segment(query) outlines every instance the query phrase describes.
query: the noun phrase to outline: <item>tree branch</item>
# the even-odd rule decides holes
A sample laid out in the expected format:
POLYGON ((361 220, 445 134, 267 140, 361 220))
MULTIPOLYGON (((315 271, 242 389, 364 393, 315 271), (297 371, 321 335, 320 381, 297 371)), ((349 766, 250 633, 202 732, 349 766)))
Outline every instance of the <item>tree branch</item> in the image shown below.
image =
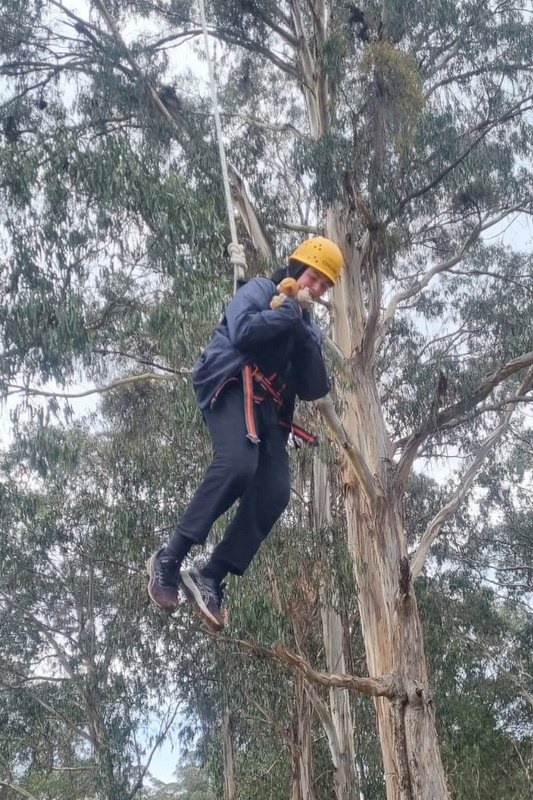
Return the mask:
MULTIPOLYGON (((520 693, 533 710, 533 693, 526 688, 511 671, 503 667, 500 662, 496 659, 482 643, 472 637, 466 636, 464 640, 478 647, 485 656, 506 676, 520 693)), ((531 680, 531 676, 527 674, 527 678, 531 680)))
POLYGON ((487 135, 493 128, 508 121, 516 116, 529 110, 530 107, 524 107, 525 103, 530 102, 533 96, 530 95, 524 98, 516 104, 508 109, 506 113, 495 119, 489 120, 485 120, 477 125, 467 133, 469 135, 475 132, 479 134, 463 152, 452 162, 436 176, 424 186, 414 191, 399 201, 395 209, 388 217, 385 224, 387 224, 399 214, 403 209, 407 205, 413 200, 418 198, 437 186, 448 174, 461 164, 472 151, 487 135))
MULTIPOLYGON (((478 451, 472 463, 462 478, 459 485, 446 505, 432 519, 423 535, 420 543, 411 565, 411 580, 415 581, 422 569, 431 546, 439 534, 444 523, 454 514, 469 491, 486 457, 491 450, 507 431, 512 416, 517 404, 511 403, 503 415, 499 426, 487 437, 478 451)), ((514 397, 520 397, 530 388, 533 378, 533 369, 531 369, 514 397)), ((533 362, 533 353, 531 354, 533 362)))
POLYGON ((134 73, 145 88, 151 102, 180 138, 183 132, 174 115, 171 114, 160 98, 155 90, 149 83, 131 54, 118 29, 108 9, 103 0, 93 0, 94 4, 104 18, 111 31, 114 40, 117 45, 130 65, 134 73))
MULTIPOLYGON (((400 485, 405 485, 410 469, 421 443, 431 434, 445 427, 453 421, 456 417, 473 408, 487 397, 494 388, 508 378, 525 368, 530 367, 533 363, 533 350, 512 360, 489 375, 470 396, 444 409, 433 419, 429 419, 419 431, 411 435, 406 444, 404 451, 398 465, 398 481, 400 485)), ((509 403, 516 407, 518 398, 522 398, 529 389, 519 392, 509 399, 509 403)))
POLYGON ((339 769, 338 758, 340 750, 339 741, 331 713, 327 705, 318 694, 310 683, 307 683, 305 687, 306 692, 320 720, 329 743, 329 747, 334 768, 339 769))
POLYGON ((28 792, 23 788, 11 783, 0 779, 0 784, 15 792, 20 794, 29 800, 38 800, 35 796, 28 792))
MULTIPOLYGON (((358 677, 341 673, 328 673, 315 670, 303 657, 287 649, 281 644, 276 645, 272 648, 267 648, 252 641, 229 638, 221 639, 229 644, 239 645, 261 657, 285 664, 301 675, 311 684, 348 689, 369 696, 376 697, 381 696, 393 699, 402 695, 398 677, 392 673, 377 678, 365 677, 358 677)), ((219 642, 222 637, 218 636, 219 642)))
POLYGON ((46 390, 41 390, 15 384, 7 384, 7 388, 31 396, 53 397, 67 399, 73 399, 86 397, 95 394, 100 394, 130 384, 151 380, 164 382, 165 381, 177 381, 182 375, 188 375, 192 373, 192 369, 184 369, 171 374, 160 375, 155 373, 146 373, 125 378, 119 379, 109 384, 102 387, 97 387, 80 392, 74 393, 55 392, 46 390))
MULTIPOLYGON (((277 56, 268 48, 252 40, 237 36, 233 33, 222 28, 209 28, 208 34, 229 44, 236 45, 245 49, 259 54, 271 62, 283 72, 294 79, 298 78, 298 73, 296 68, 292 63, 277 56)), ((201 33, 200 29, 197 33, 201 33)))
POLYGON ((476 225, 464 242, 457 253, 429 270, 414 284, 409 289, 396 293, 390 300, 384 312, 378 337, 376 339, 376 349, 379 347, 387 334, 399 304, 411 298, 422 291, 437 274, 451 270, 453 266, 463 260, 466 253, 473 243, 477 241, 482 232, 495 225, 511 213, 522 209, 522 204, 517 204, 489 219, 485 218, 485 220, 476 225))
POLYGON ((165 738, 168 732, 173 724, 179 709, 177 705, 163 729, 156 737, 156 741, 150 752, 146 762, 142 768, 139 776, 131 790, 127 795, 128 800, 133 800, 136 796, 142 786, 145 777, 149 769, 152 760, 158 748, 165 738))

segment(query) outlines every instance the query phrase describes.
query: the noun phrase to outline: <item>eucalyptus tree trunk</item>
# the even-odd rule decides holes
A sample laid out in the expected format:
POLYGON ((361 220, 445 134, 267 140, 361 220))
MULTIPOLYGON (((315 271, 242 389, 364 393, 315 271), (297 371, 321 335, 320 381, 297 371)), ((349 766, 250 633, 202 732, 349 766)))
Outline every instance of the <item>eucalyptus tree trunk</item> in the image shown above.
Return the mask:
MULTIPOLYGON (((358 601, 368 669, 370 676, 396 674, 400 688, 393 701, 382 697, 374 699, 383 758, 387 800, 445 800, 448 796, 437 738, 421 625, 407 558, 407 544, 403 516, 403 490, 392 457, 393 453, 380 402, 373 362, 377 337, 377 312, 375 323, 371 318, 373 311, 365 312, 360 279, 361 258, 366 257, 377 275, 380 267, 372 253, 372 241, 367 237, 363 250, 344 251, 347 266, 346 275, 334 293, 335 342, 345 356, 350 378, 339 391, 345 408, 343 423, 349 438, 355 445, 372 476, 372 498, 352 475, 346 471, 343 489, 348 528, 348 543, 358 587, 358 601)), ((329 234, 342 245, 347 241, 347 232, 341 211, 331 211, 329 217, 329 234)), ((379 291, 376 286, 374 301, 378 302, 379 291)))
POLYGON ((235 796, 234 762, 233 759, 233 742, 230 710, 226 708, 223 715, 222 729, 223 737, 223 756, 224 778, 224 800, 234 800, 235 796))
MULTIPOLYGON (((328 210, 327 234, 342 247, 346 268, 340 284, 335 290, 333 299, 334 339, 344 357, 347 378, 338 390, 345 410, 343 422, 347 433, 373 477, 374 497, 371 501, 350 472, 343 483, 350 553, 358 586, 358 599, 369 675, 397 674, 401 691, 392 702, 382 697, 374 701, 383 758, 387 800, 445 800, 448 796, 437 738, 420 621, 415 596, 410 582, 407 555, 407 542, 403 522, 403 497, 392 460, 393 453, 380 401, 374 367, 382 289, 378 249, 371 228, 363 236, 361 224, 355 223, 352 209, 349 226, 347 210, 341 207, 328 210), (365 260, 367 293, 364 297, 360 271, 365 260)), ((299 2, 290 3, 294 30, 299 40, 298 55, 311 135, 316 141, 328 131, 330 88, 319 61, 322 46, 328 35, 329 18, 327 4, 319 0, 313 3, 313 44, 309 45, 302 22, 299 2)))
MULTIPOLYGON (((329 691, 329 714, 325 714, 323 709, 316 707, 327 735, 334 769, 334 788, 336 800, 358 800, 359 795, 355 761, 353 726, 349 694, 348 690, 332 686, 329 691)), ((338 593, 333 585, 329 593, 323 585, 320 594, 320 607, 323 637, 327 668, 330 673, 347 673, 343 641, 343 629, 342 618, 334 605, 338 593)), ((331 521, 330 504, 330 490, 326 465, 316 455, 313 461, 313 522, 317 531, 326 530, 331 521)))
POLYGON ((312 736, 312 707, 307 693, 304 679, 298 676, 295 680, 295 702, 294 719, 292 729, 292 745, 291 749, 292 771, 292 782, 290 800, 316 800, 313 775, 312 736))

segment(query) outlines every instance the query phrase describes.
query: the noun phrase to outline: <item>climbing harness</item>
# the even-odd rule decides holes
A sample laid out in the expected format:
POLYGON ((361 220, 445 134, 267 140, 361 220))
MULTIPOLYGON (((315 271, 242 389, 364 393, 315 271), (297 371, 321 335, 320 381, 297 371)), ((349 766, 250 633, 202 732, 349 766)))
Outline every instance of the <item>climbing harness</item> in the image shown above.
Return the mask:
POLYGON ((234 281, 234 294, 240 280, 244 280, 247 267, 243 247, 238 240, 232 202, 227 163, 223 141, 223 135, 219 111, 215 79, 209 48, 209 42, 204 0, 199 0, 199 5, 209 77, 210 88, 219 154, 227 213, 232 241, 228 247, 231 262, 233 267, 234 281))
MULTIPOLYGON (((244 400, 245 420, 247 436, 255 445, 260 441, 256 429, 254 409, 254 404, 261 403, 268 397, 272 398, 278 410, 282 409, 284 402, 283 393, 285 388, 285 384, 278 388, 273 384, 279 376, 275 373, 266 377, 254 363, 243 366, 242 377, 244 400)), ((317 445, 318 441, 316 437, 301 427, 280 417, 277 424, 291 432, 294 441, 297 437, 309 445, 317 445)))

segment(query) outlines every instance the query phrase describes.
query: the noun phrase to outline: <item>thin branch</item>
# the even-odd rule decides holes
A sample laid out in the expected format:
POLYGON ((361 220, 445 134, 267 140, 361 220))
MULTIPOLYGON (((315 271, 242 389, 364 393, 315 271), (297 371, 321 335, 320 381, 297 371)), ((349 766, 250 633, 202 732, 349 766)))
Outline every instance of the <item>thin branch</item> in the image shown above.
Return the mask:
POLYGON ((436 275, 449 270, 456 264, 461 261, 469 248, 479 237, 482 231, 481 224, 478 224, 471 232, 465 240, 458 251, 454 255, 430 269, 408 289, 397 293, 390 300, 384 312, 381 323, 379 335, 376 340, 376 349, 385 337, 389 329, 399 304, 404 301, 420 293, 436 275))
POLYGON ((381 323, 379 335, 376 339, 376 349, 381 344, 389 329, 399 304, 404 301, 420 293, 436 275, 451 270, 453 266, 463 260, 466 253, 471 246, 479 237, 482 232, 495 225, 511 213, 523 208, 522 204, 517 204, 488 219, 487 218, 475 226, 458 251, 452 256, 429 270, 409 288, 394 295, 389 302, 384 312, 381 323))
POLYGON ((140 364, 164 371, 168 373, 176 374, 176 370, 158 363, 144 359, 137 355, 118 350, 106 349, 98 349, 98 348, 92 351, 99 355, 106 356, 117 356, 121 358, 127 358, 135 361, 140 364))
POLYGON ((176 133, 181 136, 183 132, 176 119, 168 110, 159 97, 157 93, 147 80, 131 54, 118 29, 108 9, 103 0, 93 0, 94 4, 104 18, 111 31, 114 40, 130 65, 133 71, 146 90, 149 98, 155 107, 176 133))
POLYGON ((154 373, 146 373, 125 378, 119 379, 109 384, 102 387, 96 387, 82 392, 72 393, 56 392, 28 387, 15 384, 8 384, 7 388, 24 394, 30 396, 35 396, 52 397, 66 399, 73 399, 86 397, 91 395, 104 393, 123 386, 148 380, 159 381, 177 381, 182 375, 188 375, 192 373, 192 369, 184 369, 171 374, 162 375, 154 373))
MULTIPOLYGON (((267 47, 252 40, 237 36, 223 28, 209 28, 208 34, 229 44, 236 45, 252 52, 257 53, 270 61, 284 73, 295 79, 299 78, 297 69, 292 63, 277 56, 267 47)), ((201 34, 201 29, 196 33, 201 34)))
POLYGON ((35 796, 28 792, 23 788, 11 783, 0 779, 0 784, 20 794, 29 800, 38 800, 35 796))
POLYGON ((69 730, 89 742, 94 747, 94 741, 93 737, 81 728, 79 728, 75 725, 63 714, 55 709, 39 697, 32 694, 33 699, 47 711, 53 715, 57 719, 63 722, 69 730))
POLYGON ((288 132, 305 141, 309 141, 309 136, 298 130, 295 126, 290 123, 276 124, 267 122, 256 118, 241 114, 236 114, 228 112, 222 112, 222 116, 226 118, 238 120, 244 122, 249 125, 270 131, 283 133, 288 132))
MULTIPOLYGON (((477 640, 469 636, 464 636, 463 639, 479 648, 484 655, 509 679, 518 690, 522 696, 531 707, 533 710, 533 693, 528 690, 516 677, 511 671, 503 667, 499 661, 494 657, 484 645, 477 640)), ((532 678, 528 674, 527 678, 532 678)))
POLYGON ((152 760, 159 746, 165 739, 169 730, 173 724, 179 710, 179 706, 177 705, 174 711, 165 725, 163 729, 156 738, 156 741, 150 752, 147 760, 143 767, 137 780, 128 794, 127 797, 131 800, 136 796, 142 786, 145 777, 149 769, 152 760))
POLYGON ((399 214, 411 201, 420 197, 435 187, 452 171, 463 162, 472 151, 488 134, 493 128, 508 121, 518 115, 528 111, 530 107, 524 106, 524 104, 531 101, 532 96, 527 96, 510 108, 500 117, 490 120, 484 120, 467 133, 470 135, 475 132, 479 134, 463 152, 428 183, 400 200, 395 209, 389 216, 385 224, 387 224, 399 214))

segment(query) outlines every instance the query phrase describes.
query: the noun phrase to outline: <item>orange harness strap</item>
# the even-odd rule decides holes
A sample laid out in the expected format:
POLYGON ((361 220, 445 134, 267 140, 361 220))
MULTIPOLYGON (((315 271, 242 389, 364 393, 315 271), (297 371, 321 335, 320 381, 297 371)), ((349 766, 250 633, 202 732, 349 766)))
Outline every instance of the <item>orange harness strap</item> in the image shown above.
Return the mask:
POLYGON ((245 421, 247 434, 247 438, 254 444, 258 444, 260 440, 256 429, 254 407, 253 384, 253 375, 251 365, 245 365, 242 370, 243 380, 244 407, 245 421))
MULTIPOLYGON (((242 372, 243 380, 244 408, 247 436, 255 445, 260 442, 255 423, 254 402, 261 402, 265 397, 254 395, 254 381, 273 399, 279 410, 283 404, 282 392, 284 387, 279 391, 273 386, 272 381, 276 378, 276 373, 267 378, 260 371, 257 366, 248 364, 243 367, 242 372)), ((277 423, 287 429, 296 437, 308 444, 316 446, 318 442, 317 438, 299 426, 281 419, 277 423)))

